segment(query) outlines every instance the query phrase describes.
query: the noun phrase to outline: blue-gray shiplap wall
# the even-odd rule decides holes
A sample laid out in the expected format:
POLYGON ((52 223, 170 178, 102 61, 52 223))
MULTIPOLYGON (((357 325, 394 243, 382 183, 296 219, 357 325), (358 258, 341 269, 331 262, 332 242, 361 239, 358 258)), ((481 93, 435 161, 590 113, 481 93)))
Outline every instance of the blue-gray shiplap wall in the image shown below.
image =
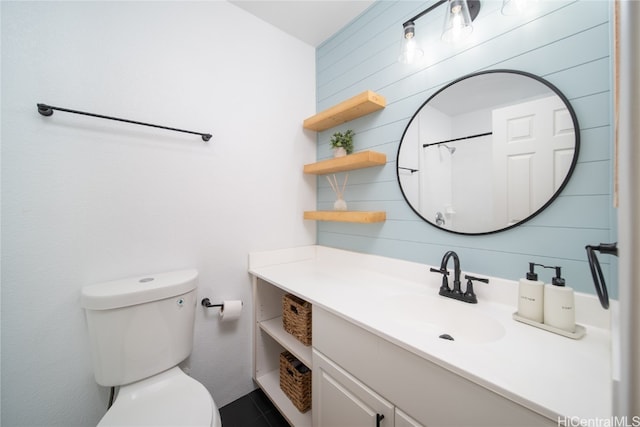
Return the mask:
MULTIPOLYGON (((529 261, 561 266, 568 285, 582 292, 595 293, 585 255, 585 245, 616 240, 615 211, 612 205, 612 151, 611 2, 602 0, 565 1, 559 0, 541 0, 532 14, 519 17, 505 17, 500 12, 502 0, 484 0, 470 39, 455 47, 440 41, 444 6, 416 21, 416 36, 426 52, 421 64, 407 66, 397 62, 403 22, 435 2, 431 2, 378 1, 342 30, 317 49, 317 111, 321 111, 368 89, 383 95, 387 101, 386 109, 317 134, 319 160, 331 157, 328 141, 333 132, 352 129, 356 132, 355 151, 371 149, 387 154, 386 166, 350 172, 345 197, 351 210, 383 210, 387 212, 387 222, 375 224, 318 222, 318 244, 333 247, 436 265, 446 250, 454 250, 461 256, 462 270, 513 279, 523 277, 529 261), (489 69, 515 69, 534 73, 551 82, 565 94, 576 111, 580 127, 581 147, 575 172, 560 196, 543 212, 523 225, 500 233, 480 236, 457 235, 439 230, 418 218, 404 201, 396 179, 396 156, 402 133, 416 109, 431 95, 449 81, 469 73, 489 69)), ((319 177, 317 209, 332 210, 334 195, 325 178, 319 177)), ((611 295, 617 296, 615 261, 609 256, 601 256, 611 295)), ((541 280, 550 281, 551 270, 540 275, 541 280)))

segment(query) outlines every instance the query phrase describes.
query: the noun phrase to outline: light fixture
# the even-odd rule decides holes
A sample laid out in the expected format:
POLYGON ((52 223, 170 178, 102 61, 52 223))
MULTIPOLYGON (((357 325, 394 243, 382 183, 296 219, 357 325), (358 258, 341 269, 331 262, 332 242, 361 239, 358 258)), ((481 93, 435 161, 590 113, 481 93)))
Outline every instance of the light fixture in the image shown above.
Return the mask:
POLYGON ((398 60, 402 63, 407 64, 411 64, 416 60, 423 56, 424 52, 417 44, 415 40, 415 25, 413 21, 403 24, 403 36, 400 56, 398 60))
POLYGON ((470 14, 468 5, 466 0, 449 0, 447 7, 447 11, 445 14, 445 18, 442 35, 442 40, 449 43, 458 41, 469 35, 473 31, 472 20, 470 14))
POLYGON ((424 52, 418 45, 415 38, 415 21, 441 5, 447 2, 447 10, 445 18, 445 26, 442 35, 442 40, 449 42, 457 41, 472 32, 472 22, 478 14, 480 9, 480 0, 439 0, 431 6, 410 19, 403 23, 403 34, 401 52, 398 60, 402 63, 409 64, 423 56, 424 52))

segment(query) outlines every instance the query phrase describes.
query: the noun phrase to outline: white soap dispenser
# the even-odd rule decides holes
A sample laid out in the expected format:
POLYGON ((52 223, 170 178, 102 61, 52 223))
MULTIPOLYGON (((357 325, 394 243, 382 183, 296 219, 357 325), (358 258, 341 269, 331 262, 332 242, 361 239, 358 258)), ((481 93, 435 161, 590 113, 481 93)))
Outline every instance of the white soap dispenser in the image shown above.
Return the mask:
POLYGON ((519 283, 518 306, 518 315, 522 317, 539 323, 543 323, 544 282, 538 280, 538 276, 534 271, 534 265, 540 265, 530 262, 528 271, 525 278, 520 279, 519 283))
POLYGON ((565 286, 565 281, 561 276, 561 267, 555 267, 556 275, 552 280, 552 284, 546 284, 544 288, 544 324, 573 333, 576 329, 575 320, 574 291, 572 288, 565 286))

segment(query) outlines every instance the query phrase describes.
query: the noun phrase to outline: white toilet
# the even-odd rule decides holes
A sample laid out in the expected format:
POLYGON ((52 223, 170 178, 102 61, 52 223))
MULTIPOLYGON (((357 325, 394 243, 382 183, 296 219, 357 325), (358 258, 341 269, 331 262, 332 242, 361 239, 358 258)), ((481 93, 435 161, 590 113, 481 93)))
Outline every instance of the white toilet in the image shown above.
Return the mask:
POLYGON ((196 292, 198 272, 194 269, 120 280, 87 286, 82 289, 81 304, 86 311, 95 379, 102 386, 120 386, 116 399, 99 423, 98 427, 111 426, 188 426, 221 427, 219 411, 210 394, 204 386, 183 372, 178 365, 189 356, 192 350, 196 302, 196 292))

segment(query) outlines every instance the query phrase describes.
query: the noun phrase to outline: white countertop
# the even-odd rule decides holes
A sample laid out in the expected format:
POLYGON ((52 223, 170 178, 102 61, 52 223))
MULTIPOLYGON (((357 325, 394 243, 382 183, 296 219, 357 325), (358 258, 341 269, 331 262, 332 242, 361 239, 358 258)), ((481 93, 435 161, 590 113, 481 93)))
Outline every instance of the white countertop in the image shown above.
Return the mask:
MULTIPOLYGON (((362 327, 372 333, 552 419, 576 417, 583 419, 602 419, 611 417, 611 346, 607 312, 598 308, 592 296, 576 294, 577 321, 588 329, 585 338, 576 340, 551 333, 513 320, 517 298, 517 282, 490 277, 490 284, 474 283, 479 304, 469 304, 438 296, 441 274, 428 273, 431 266, 317 246, 304 247, 250 254, 250 273, 362 327), (432 301, 474 318, 492 319, 505 329, 500 338, 489 342, 443 341, 432 334, 421 333, 420 329, 405 322, 413 310, 419 316, 419 309, 409 307, 400 322, 384 302, 405 298, 403 294, 415 297, 415 301, 432 301)), ((463 292, 466 283, 462 280, 463 292)))

